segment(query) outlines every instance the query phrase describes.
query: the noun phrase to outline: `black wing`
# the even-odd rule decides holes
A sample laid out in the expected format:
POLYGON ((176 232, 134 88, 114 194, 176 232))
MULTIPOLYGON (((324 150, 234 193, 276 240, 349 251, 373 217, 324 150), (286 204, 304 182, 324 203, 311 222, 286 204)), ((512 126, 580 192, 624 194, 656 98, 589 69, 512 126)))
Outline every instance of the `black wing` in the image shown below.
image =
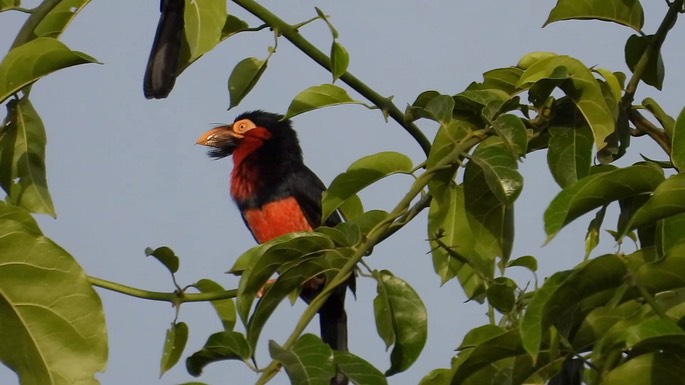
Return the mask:
POLYGON ((287 175, 287 183, 290 194, 294 197, 300 206, 312 228, 316 228, 323 224, 332 227, 341 222, 341 218, 339 214, 335 212, 323 222, 321 218, 322 214, 321 201, 322 195, 325 190, 325 186, 321 180, 305 165, 299 165, 287 175))

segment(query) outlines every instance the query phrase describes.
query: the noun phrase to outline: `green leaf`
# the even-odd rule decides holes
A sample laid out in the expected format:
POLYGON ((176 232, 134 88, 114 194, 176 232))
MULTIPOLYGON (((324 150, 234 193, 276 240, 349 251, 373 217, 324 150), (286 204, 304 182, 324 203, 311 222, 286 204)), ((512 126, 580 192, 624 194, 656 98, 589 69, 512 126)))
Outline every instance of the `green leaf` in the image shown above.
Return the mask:
POLYGON ((341 76, 345 73, 349 64, 349 55, 346 49, 340 44, 335 40, 334 40, 332 44, 330 56, 331 60, 331 71, 333 78, 333 83, 341 76))
POLYGON ((335 105, 348 104, 363 104, 351 98, 344 89, 331 84, 321 84, 323 85, 309 87, 295 96, 288 108, 285 119, 288 119, 300 114, 321 108, 335 105))
POLYGON ((92 63, 98 63, 95 59, 83 53, 71 50, 61 42, 52 38, 42 37, 33 40, 9 51, 0 64, 0 103, 26 86, 33 83, 42 77, 61 69, 81 64, 92 63))
POLYGON ((685 174, 677 174, 671 176, 657 186, 652 195, 635 213, 627 224, 623 229, 619 229, 619 233, 624 235, 630 230, 643 225, 653 223, 660 219, 679 214, 685 212, 685 174))
POLYGON ((452 379, 454 375, 454 370, 443 368, 435 369, 430 372, 423 377, 419 385, 450 385, 452 379))
POLYGON ((672 247, 680 243, 685 241, 685 214, 680 214, 672 216, 663 219, 658 222, 655 231, 655 246, 657 249, 657 254, 661 256, 665 255, 670 249, 672 247))
MULTIPOLYGON (((233 330, 236 322, 236 308, 232 299, 224 299, 220 300, 215 300, 210 302, 222 323, 224 330, 229 331, 233 330)), ((208 279, 202 279, 192 285, 202 293, 211 293, 224 292, 225 290, 220 284, 208 279)))
MULTIPOLYGON (((637 64, 645 51, 649 45, 650 40, 654 39, 654 35, 641 36, 639 35, 632 35, 627 40, 625 48, 625 58, 628 68, 632 71, 634 71, 637 64)), ((651 56, 641 77, 641 80, 650 85, 660 90, 662 89, 665 72, 663 60, 660 51, 656 57, 651 56)))
POLYGON ((681 355, 673 354, 666 352, 654 352, 637 356, 620 365, 603 376, 602 385, 616 385, 633 384, 640 385, 673 384, 671 385, 685 384, 685 360, 681 355))
POLYGON ((449 124, 452 118, 452 113, 455 103, 453 98, 449 96, 445 95, 438 95, 430 100, 426 105, 425 108, 426 113, 430 116, 436 121, 444 125, 449 124))
POLYGON ((317 7, 315 7, 315 11, 317 12, 318 17, 322 19, 327 25, 328 26, 332 36, 334 40, 338 38, 339 36, 338 32, 337 31, 332 24, 328 19, 328 18, 322 10, 317 7))
POLYGON ((186 359, 186 366, 188 373, 194 376, 199 376, 205 366, 211 363, 223 360, 239 360, 246 361, 250 359, 252 353, 245 337, 241 333, 230 331, 224 331, 213 334, 209 337, 202 350, 195 353, 186 359))
MULTIPOLYGON (((667 114, 657 102, 651 98, 645 98, 642 102, 642 104, 659 122, 662 126, 668 138, 674 138, 674 133, 676 121, 671 116, 667 114)), ((683 147, 679 143, 678 148, 683 147)))
POLYGON ((26 385, 71 384, 96 384, 95 373, 104 371, 107 358, 107 342, 105 320, 101 301, 89 283, 85 272, 67 252, 27 224, 34 222, 27 211, 2 204, 0 208, 0 326, 0 360, 18 375, 21 383, 26 385))
POLYGON ((498 277, 492 281, 487 290, 487 295, 488 301, 494 308, 502 313, 508 313, 514 308, 516 297, 516 292, 517 287, 514 281, 506 277, 498 277))
POLYGON ((562 188, 566 187, 574 183, 588 175, 592 160, 593 135, 589 126, 584 122, 580 122, 576 121, 568 121, 566 124, 562 123, 551 125, 548 130, 550 135, 547 159, 550 171, 556 182, 562 188))
POLYGON ((332 214, 341 204, 364 188, 387 176, 398 173, 408 173, 413 167, 411 159, 402 153, 388 151, 375 154, 364 157, 356 161, 349 166, 347 171, 337 176, 331 183, 328 189, 323 193, 322 202, 322 217, 326 218, 332 214))
POLYGON ((552 201, 544 213, 545 231, 547 235, 547 241, 551 240, 564 226, 585 213, 617 200, 653 191, 663 180, 663 174, 658 168, 649 165, 640 164, 604 172, 598 172, 580 180, 561 191, 552 201))
POLYGON ((20 206, 34 213, 44 213, 56 217, 53 203, 48 190, 45 161, 46 134, 43 124, 39 116, 28 99, 11 100, 7 105, 8 111, 7 119, 0 128, 0 184, 8 196, 8 201, 14 205, 20 206))
POLYGON ((230 98, 230 109, 238 105, 247 94, 252 90, 267 67, 268 60, 261 60, 251 57, 243 60, 235 66, 229 78, 228 87, 230 98))
POLYGON ((594 218, 590 221, 586 235, 585 240, 585 253, 584 258, 588 259, 591 253, 595 248, 598 245, 600 236, 601 226, 604 220, 605 215, 607 206, 603 206, 600 210, 598 210, 594 218))
POLYGON ((507 150, 507 146, 504 142, 498 141, 484 141, 479 145, 470 158, 478 167, 480 172, 482 172, 485 180, 490 190, 499 201, 503 204, 512 205, 522 190, 523 184, 523 179, 517 170, 517 164, 516 160, 511 152, 507 150))
POLYGON ((224 28, 227 22, 227 11, 226 2, 222 0, 206 0, 202 1, 190 0, 185 0, 184 17, 184 27, 185 39, 182 40, 181 49, 179 56, 179 72, 184 70, 187 66, 212 49, 219 43, 222 38, 224 28))
POLYGON ((38 37, 43 37, 58 38, 77 14, 91 1, 89 0, 63 0, 52 9, 39 23, 34 30, 34 34, 38 37))
POLYGON ((374 300, 374 312, 379 333, 386 343, 391 340, 389 336, 393 336, 392 341, 394 345, 391 355, 391 367, 384 373, 388 376, 404 371, 411 366, 418 357, 425 344, 427 336, 427 316, 425 307, 417 293, 404 281, 393 275, 387 270, 373 272, 377 282, 377 296, 374 300))
POLYGON ((683 108, 677 118, 672 133, 672 142, 671 161, 676 168, 681 171, 685 171, 685 108, 683 108))
POLYGON ((346 375, 351 382, 356 385, 387 385, 387 380, 383 373, 361 358, 349 352, 338 351, 334 351, 334 357, 336 365, 341 372, 346 375))
POLYGON ((366 212, 351 219, 349 223, 359 226, 359 228, 362 234, 366 234, 370 231, 379 223, 383 220, 388 217, 389 213, 385 211, 381 210, 370 210, 366 212))
POLYGON ((0 12, 5 11, 13 7, 19 6, 20 2, 20 0, 0 0, 0 12))
POLYGON ((412 122, 422 118, 434 119, 434 117, 429 115, 425 110, 425 108, 430 101, 434 98, 440 95, 440 93, 434 90, 425 91, 418 95, 415 101, 405 109, 405 121, 412 122))
POLYGON ((504 68, 499 68, 488 71, 483 74, 484 79, 482 83, 474 83, 470 84, 467 90, 474 90, 495 89, 503 91, 510 95, 514 95, 520 91, 518 85, 520 77, 523 72, 520 68, 514 67, 508 67, 504 68))
POLYGON ((338 210, 342 216, 346 221, 349 221, 360 215, 364 213, 363 205, 360 198, 355 194, 344 201, 338 208, 338 210))
POLYGON ((173 323, 167 331, 160 365, 160 377, 162 376, 177 363, 181 356, 188 340, 188 326, 183 322, 173 323))
POLYGON ((514 267, 518 266, 526 268, 532 272, 537 272, 538 264, 536 258, 530 255, 525 255, 527 256, 522 256, 513 260, 512 260, 507 263, 507 267, 514 267))
POLYGON ((581 1, 575 0, 558 0, 557 4, 553 9, 544 25, 561 20, 584 19, 595 19, 617 23, 632 28, 640 33, 644 20, 644 14, 639 0, 585 0, 581 1))
POLYGON ((162 246, 155 249, 154 250, 148 247, 145 251, 146 256, 153 256, 167 268, 172 274, 177 272, 179 267, 179 258, 175 254, 172 249, 166 246, 162 246))
POLYGON ((527 151, 528 139, 527 130, 521 118, 510 114, 505 114, 497 117, 497 119, 491 124, 497 134, 516 157, 525 155, 527 151))
POLYGON ((539 81, 555 77, 555 71, 563 67, 570 77, 560 82, 559 87, 576 105, 592 129, 595 140, 595 144, 598 150, 604 147, 606 138, 615 131, 615 121, 612 111, 606 103, 600 86, 590 70, 582 63, 576 59, 566 56, 561 55, 550 57, 537 61, 524 72, 519 83, 522 87, 529 84, 533 84, 539 81))
POLYGON ((451 384, 460 384, 483 368, 505 358, 512 357, 525 353, 522 346, 521 338, 516 328, 494 336, 476 345, 457 369, 451 384))
POLYGON ((249 28, 249 25, 244 21, 233 15, 228 15, 226 19, 225 23, 223 27, 220 40, 222 41, 236 34, 244 31, 249 28))
POLYGON ((324 343, 316 336, 312 334, 305 334, 300 337, 291 350, 285 349, 273 341, 269 341, 269 351, 272 358, 282 363, 287 373, 292 385, 326 385, 330 383, 330 378, 335 375, 335 367, 333 361, 333 352, 329 346, 324 343))

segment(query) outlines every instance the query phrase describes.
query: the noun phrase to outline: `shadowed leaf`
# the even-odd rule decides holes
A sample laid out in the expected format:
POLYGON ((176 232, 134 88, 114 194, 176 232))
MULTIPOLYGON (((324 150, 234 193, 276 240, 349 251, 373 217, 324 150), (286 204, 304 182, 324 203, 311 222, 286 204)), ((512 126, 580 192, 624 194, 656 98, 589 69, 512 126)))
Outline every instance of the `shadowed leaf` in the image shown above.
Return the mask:
POLYGON ((231 331, 224 331, 211 335, 208 339, 203 348, 186 359, 186 366, 188 373, 194 376, 199 376, 205 366, 211 363, 223 360, 239 360, 246 361, 251 357, 252 353, 245 338, 242 334, 231 331))
POLYGON ((312 334, 305 334, 300 337, 291 350, 285 349, 273 341, 269 341, 269 350, 270 354, 273 359, 281 362, 287 373, 292 385, 320 385, 329 384, 329 380, 335 373, 335 367, 333 361, 333 352, 329 346, 324 343, 316 336, 312 334))

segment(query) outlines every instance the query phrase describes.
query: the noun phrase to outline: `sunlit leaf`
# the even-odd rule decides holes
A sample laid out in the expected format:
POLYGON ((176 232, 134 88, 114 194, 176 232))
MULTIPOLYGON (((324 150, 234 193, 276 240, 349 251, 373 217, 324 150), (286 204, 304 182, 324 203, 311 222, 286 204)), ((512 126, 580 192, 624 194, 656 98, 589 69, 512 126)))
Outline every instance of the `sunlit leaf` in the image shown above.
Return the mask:
POLYGON ((185 39, 182 40, 178 66, 180 72, 198 58, 212 49, 221 41, 225 25, 227 22, 227 11, 226 2, 222 0, 205 0, 201 1, 193 0, 185 0, 184 17, 184 33, 185 39))
MULTIPOLYGON (((232 299, 224 299, 220 300, 215 300, 210 302, 222 323, 224 330, 229 331, 233 330, 236 322, 236 308, 232 299)), ((203 293, 213 293, 224 292, 225 290, 220 284, 208 279, 202 279, 193 285, 193 286, 203 293)))
POLYGON ((537 272, 538 264, 536 258, 530 255, 526 255, 512 260, 507 263, 507 267, 514 267, 518 266, 526 268, 532 272, 537 272))
POLYGON ((470 351, 468 356, 464 362, 458 367, 452 380, 452 384, 461 384, 479 370, 488 366, 504 358, 516 356, 525 353, 522 346, 521 337, 516 328, 499 334, 480 342, 470 351))
POLYGON ((445 95, 438 95, 430 100, 426 105, 425 108, 426 113, 433 117, 433 119, 440 123, 444 125, 449 124, 452 118, 452 113, 455 103, 453 98, 449 96, 445 95))
POLYGON ((160 262, 172 273, 177 273, 179 266, 179 258, 175 254, 173 250, 166 246, 162 246, 155 249, 147 248, 146 247, 145 252, 146 256, 152 256, 160 262))
POLYGON ((492 127, 505 144, 512 152, 513 156, 523 156, 527 153, 528 137, 527 130, 521 118, 510 114, 499 115, 496 120, 492 122, 492 127))
POLYGON ((523 72, 520 68, 514 67, 508 67, 504 68, 500 68, 491 70, 484 73, 483 76, 484 80, 480 83, 473 83, 469 85, 468 90, 493 89, 501 90, 511 95, 516 94, 519 90, 518 85, 520 77, 523 72))
POLYGON ((247 94, 251 91, 267 68, 267 60, 262 60, 252 57, 243 60, 235 66, 229 78, 228 87, 230 98, 230 102, 229 109, 230 109, 238 105, 247 94))
POLYGON ((678 385, 685 384, 685 359, 681 355, 673 354, 666 352, 654 352, 637 356, 620 365, 603 376, 602 383, 604 385, 645 384, 645 385, 668 384, 678 385))
POLYGON ((427 336, 427 316, 425 307, 417 293, 403 280, 384 270, 373 272, 377 282, 377 296, 374 300, 374 311, 379 335, 384 339, 387 347, 390 343, 394 344, 391 354, 391 367, 384 373, 388 376, 404 371, 412 365, 418 357, 424 347, 427 336))
POLYGON ((45 37, 58 38, 77 14, 91 1, 89 0, 62 0, 41 20, 34 30, 34 34, 39 37, 45 37))
POLYGON ((353 354, 348 352, 338 351, 334 351, 334 356, 335 362, 339 370, 346 375, 351 382, 356 385, 383 385, 387 384, 387 380, 383 373, 374 367, 368 362, 353 354))
POLYGON ((324 343, 316 336, 312 334, 303 334, 290 350, 285 349, 273 341, 269 341, 269 350, 270 354, 273 359, 281 362, 289 378, 292 385, 303 385, 328 384, 330 379, 335 373, 335 368, 333 360, 333 352, 329 346, 324 343))
POLYGON ((208 339, 203 348, 186 359, 186 366, 188 373, 194 376, 199 376, 206 365, 215 362, 223 360, 239 360, 246 361, 251 357, 252 353, 245 337, 241 333, 230 331, 224 331, 211 335, 208 339))
POLYGON ((328 189, 323 193, 322 202, 322 217, 326 218, 330 215, 345 201, 364 188, 381 179, 392 174, 409 172, 413 168, 412 161, 406 155, 396 152, 387 151, 367 156, 360 159, 351 164, 345 172, 337 176, 331 183, 328 189))
POLYGON ((186 345, 188 337, 188 326, 183 321, 178 323, 174 323, 167 331, 160 365, 160 377, 175 365, 180 358, 186 345))
POLYGON ((349 64, 349 55, 346 49, 340 44, 335 40, 334 40, 332 44, 330 58, 331 56, 331 70, 334 82, 341 76, 345 73, 349 64))
POLYGON ((652 195, 635 213, 623 229, 619 229, 619 232, 624 235, 627 231, 645 224, 651 223, 663 218, 679 214, 685 212, 685 174, 677 174, 671 176, 657 186, 652 195))
POLYGON ((72 257, 66 251, 38 232, 33 225, 25 226, 33 221, 28 212, 0 203, 0 326, 0 360, 18 375, 21 383, 31 385, 96 383, 95 373, 104 371, 107 357, 107 342, 105 322, 101 301, 89 283, 85 273, 72 257))
POLYGON ((640 194, 651 192, 663 181, 663 175, 660 170, 649 165, 639 165, 603 172, 599 172, 584 178, 562 190, 551 202, 544 214, 545 230, 549 241, 558 233, 561 228, 583 214, 617 200, 640 194))
POLYGON ((249 25, 244 21, 233 15, 228 15, 221 34, 221 39, 222 41, 232 36, 249 28, 249 25))
POLYGON ((644 18, 643 10, 639 0, 558 0, 556 5, 551 12, 545 24, 546 25, 556 21, 578 19, 595 19, 613 22, 630 27, 639 32, 643 26, 644 18))
POLYGON ((585 177, 589 172, 592 160, 593 135, 591 129, 584 121, 571 120, 564 124, 560 122, 552 125, 549 129, 550 136, 547 157, 547 161, 552 175, 559 186, 563 188, 585 177))
POLYGON ((511 152, 507 150, 507 146, 503 142, 497 141, 482 142, 474 152, 471 157, 471 161, 475 163, 483 174, 488 186, 496 198, 503 204, 512 204, 521 192, 523 185, 523 179, 517 170, 518 165, 516 160, 511 152))
POLYGON ((55 211, 51 197, 48 190, 45 160, 46 134, 42 121, 28 99, 23 98, 18 100, 12 100, 7 104, 8 112, 7 118, 0 128, 0 184, 8 196, 8 201, 14 205, 20 206, 34 213, 44 213, 55 217, 55 211))
POLYGON ((61 42, 52 38, 42 37, 33 40, 9 51, 0 64, 0 103, 4 102, 7 98, 16 93, 22 88, 36 81, 44 76, 61 69, 81 64, 92 63, 98 63, 95 59, 83 53, 71 50, 61 42))
POLYGON ((324 107, 343 104, 363 104, 351 98, 344 89, 331 84, 321 84, 323 85, 309 87, 295 96, 288 108, 285 118, 287 119, 303 113, 318 109, 324 107))

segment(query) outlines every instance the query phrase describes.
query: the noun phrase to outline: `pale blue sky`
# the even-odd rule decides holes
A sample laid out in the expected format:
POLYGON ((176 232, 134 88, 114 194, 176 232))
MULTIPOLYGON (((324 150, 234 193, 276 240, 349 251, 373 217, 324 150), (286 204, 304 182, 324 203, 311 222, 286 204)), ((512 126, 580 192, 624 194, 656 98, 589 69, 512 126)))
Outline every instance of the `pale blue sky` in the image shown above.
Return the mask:
MULTIPOLYGON (((237 256, 254 244, 228 195, 229 160, 209 161, 203 148, 193 145, 197 136, 216 123, 230 122, 239 112, 258 108, 283 113, 294 95, 308 86, 329 82, 331 77, 282 38, 262 80, 240 106, 229 112, 226 82, 232 67, 248 56, 265 57, 274 37, 267 31, 238 35, 223 43, 184 72, 167 100, 149 101, 142 96, 142 78, 158 17, 158 0, 93 1, 76 19, 62 38, 70 48, 90 54, 105 64, 66 69, 36 83, 30 97, 46 125, 48 181, 59 219, 39 217, 43 231, 72 254, 90 275, 152 290, 173 291, 166 269, 143 255, 144 247, 168 245, 182 258, 177 278, 182 286, 206 277, 234 289, 238 280, 224 274, 237 256)), ((448 94, 458 93, 489 69, 513 65, 528 51, 552 51, 577 57, 586 64, 627 72, 623 59, 623 44, 632 31, 614 24, 594 22, 562 22, 540 29, 554 1, 381 0, 377 1, 273 1, 263 3, 293 24, 315 16, 314 5, 330 15, 351 58, 349 70, 383 95, 392 95, 401 110, 422 91, 432 89, 448 94)), ((485 306, 467 303, 455 280, 440 288, 429 258, 424 215, 374 251, 367 261, 372 267, 389 269, 415 287, 429 310, 429 340, 421 357, 408 372, 391 377, 390 384, 415 384, 431 369, 445 366, 467 330, 487 322, 485 306)), ((384 123, 381 114, 355 105, 312 112, 294 119, 308 164, 327 184, 358 157, 385 150, 403 151, 420 163, 420 149, 395 122, 384 123)), ((133 384, 175 384, 193 380, 182 363, 158 380, 160 354, 165 333, 175 313, 167 303, 149 302, 98 289, 104 303, 110 343, 108 371, 98 377, 104 385, 133 384)), ((541 278, 581 261, 586 220, 570 226, 543 249, 542 212, 558 190, 546 171, 545 152, 530 154, 520 165, 525 178, 524 192, 517 203, 517 235, 513 257, 529 254, 538 257, 541 278)), ((358 301, 348 300, 350 349, 384 371, 389 365, 389 354, 376 334, 371 307, 376 285, 369 279, 358 279, 358 301)), ((681 41, 685 28, 681 22, 663 48, 667 77, 661 95, 641 84, 636 101, 653 95, 671 115, 677 115, 684 103, 685 78, 678 72, 685 59, 681 41)), ((222 327, 208 304, 184 304, 179 319, 190 324, 190 338, 185 355, 200 349, 208 336, 222 327)), ((280 306, 262 337, 258 359, 263 366, 267 363, 266 340, 284 341, 303 308, 301 304, 280 306)), ((211 364, 199 380, 211 384, 250 384, 257 377, 239 361, 211 364)), ((398 176, 362 193, 366 209, 392 207, 410 181, 398 176)), ((0 51, 6 52, 25 15, 4 12, 0 16, 0 51)), ((304 26, 301 32, 327 53, 331 37, 324 22, 304 26)), ((646 1, 646 33, 653 33, 666 10, 664 1, 646 1)), ((17 383, 13 372, 0 366, 0 384, 17 383)), ((254 25, 258 23, 229 2, 229 10, 254 25)), ((654 146, 642 146, 639 151, 658 157, 654 146)), ((602 251, 612 251, 615 245, 605 238, 602 251)), ((430 138, 436 130, 432 124, 422 124, 430 138)), ((283 372, 272 384, 289 383, 283 372)), ((515 277, 524 284, 531 276, 523 273, 515 277)), ((635 147, 647 140, 634 140, 635 147)))

